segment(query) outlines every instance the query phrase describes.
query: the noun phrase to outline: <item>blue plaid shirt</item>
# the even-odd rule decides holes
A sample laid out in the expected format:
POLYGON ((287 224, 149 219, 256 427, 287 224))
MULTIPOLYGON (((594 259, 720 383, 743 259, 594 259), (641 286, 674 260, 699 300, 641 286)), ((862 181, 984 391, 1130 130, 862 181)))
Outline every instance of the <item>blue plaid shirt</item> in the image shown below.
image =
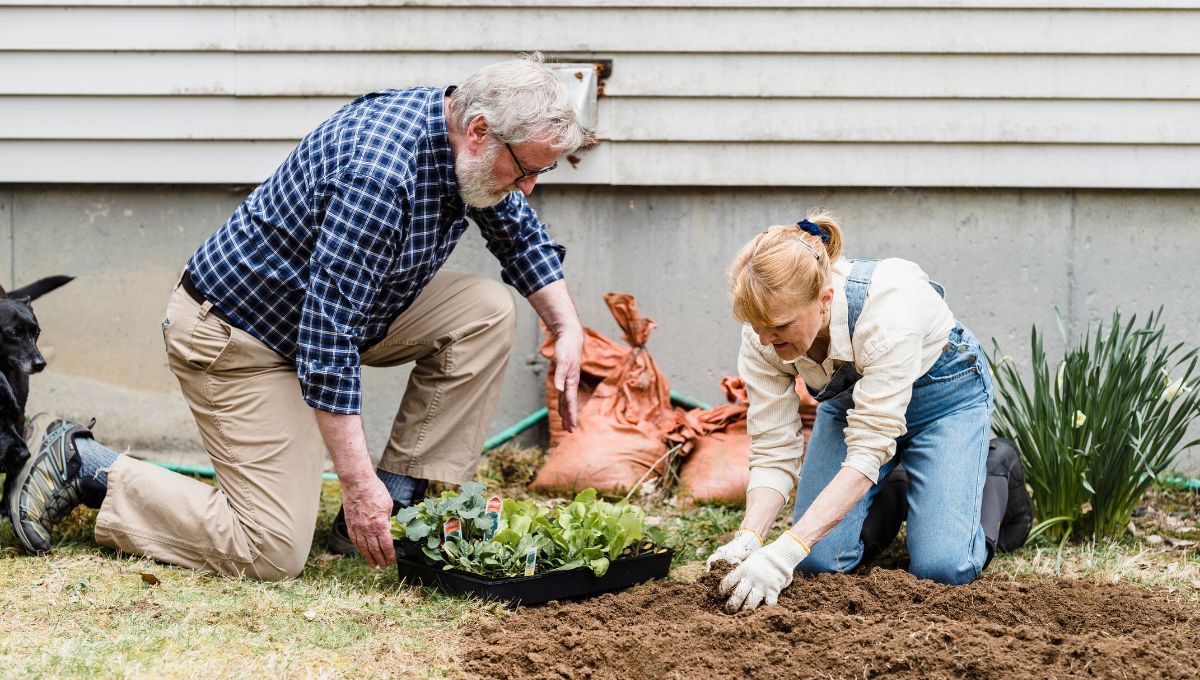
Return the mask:
POLYGON ((433 87, 371 93, 350 102, 303 139, 281 166, 245 199, 228 221, 199 247, 187 265, 198 290, 231 321, 295 364, 306 403, 333 414, 361 413, 360 353, 383 338, 393 320, 407 308, 448 258, 471 218, 480 228, 489 249, 502 263, 502 278, 526 296, 562 277, 561 260, 566 250, 551 238, 522 193, 513 191, 498 205, 485 209, 468 208, 459 198, 443 107, 444 91, 433 87))

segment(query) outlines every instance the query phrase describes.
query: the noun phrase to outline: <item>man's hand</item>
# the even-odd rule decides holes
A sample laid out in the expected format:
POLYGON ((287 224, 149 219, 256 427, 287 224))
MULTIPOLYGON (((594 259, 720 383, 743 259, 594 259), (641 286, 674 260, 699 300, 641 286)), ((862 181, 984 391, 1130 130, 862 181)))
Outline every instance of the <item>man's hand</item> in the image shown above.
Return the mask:
POLYGON ((733 613, 743 610, 752 610, 762 603, 771 606, 777 604, 779 593, 791 583, 795 569, 808 554, 808 550, 792 535, 786 534, 775 541, 750 555, 743 563, 721 581, 719 591, 722 596, 729 595, 725 610, 733 613))
POLYGON ((361 555, 374 567, 383 568, 395 563, 396 557, 390 527, 390 517, 393 504, 392 498, 383 483, 376 478, 368 478, 352 486, 343 486, 343 505, 349 537, 361 555))
POLYGON ((721 546, 709 556, 706 562, 706 571, 711 571, 713 565, 719 561, 727 562, 731 566, 738 566, 753 553, 762 547, 762 543, 757 533, 749 529, 740 529, 731 541, 721 546))
POLYGON ((392 500, 386 488, 376 475, 368 454, 361 418, 357 415, 340 415, 314 409, 315 417, 341 483, 343 491, 343 506, 350 539, 358 551, 372 566, 383 568, 395 562, 395 552, 390 531, 390 519, 392 500))
POLYGON ((558 393, 558 408, 564 429, 569 432, 573 431, 577 423, 577 395, 584 338, 582 327, 567 288, 565 280, 560 279, 545 286, 529 296, 528 301, 555 338, 555 372, 554 385, 558 393))
POLYGON ((554 385, 558 393, 558 409, 564 430, 571 433, 577 424, 577 393, 580 380, 580 369, 583 346, 583 333, 564 333, 557 336, 555 344, 555 362, 554 385))

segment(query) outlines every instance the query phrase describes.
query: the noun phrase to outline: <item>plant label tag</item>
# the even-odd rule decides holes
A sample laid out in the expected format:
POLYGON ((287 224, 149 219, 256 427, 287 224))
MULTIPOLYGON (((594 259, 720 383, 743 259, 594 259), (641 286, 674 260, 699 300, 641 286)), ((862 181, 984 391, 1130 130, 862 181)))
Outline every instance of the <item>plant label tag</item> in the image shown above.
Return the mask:
POLYGON ((451 517, 444 522, 443 529, 443 541, 449 541, 452 537, 458 540, 462 540, 461 521, 458 517, 451 517))
POLYGON ((524 576, 529 577, 534 575, 536 568, 537 552, 537 548, 533 547, 528 550, 526 554, 524 576))
POLYGON ((489 525, 487 529, 484 533, 484 540, 491 540, 498 529, 499 519, 499 514, 502 506, 502 502, 500 496, 494 496, 487 501, 485 515, 489 521, 489 525))

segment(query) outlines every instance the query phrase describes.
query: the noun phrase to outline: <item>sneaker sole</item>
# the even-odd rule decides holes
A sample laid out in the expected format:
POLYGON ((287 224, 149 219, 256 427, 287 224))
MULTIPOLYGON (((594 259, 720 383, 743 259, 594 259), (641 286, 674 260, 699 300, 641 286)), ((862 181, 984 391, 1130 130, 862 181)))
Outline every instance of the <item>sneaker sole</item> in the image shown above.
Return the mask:
POLYGON ((34 549, 24 529, 24 524, 20 518, 20 502, 21 492, 35 467, 34 462, 38 457, 34 456, 22 469, 18 475, 12 489, 9 500, 8 514, 14 534, 22 551, 28 555, 40 555, 49 553, 49 549, 44 550, 34 549))

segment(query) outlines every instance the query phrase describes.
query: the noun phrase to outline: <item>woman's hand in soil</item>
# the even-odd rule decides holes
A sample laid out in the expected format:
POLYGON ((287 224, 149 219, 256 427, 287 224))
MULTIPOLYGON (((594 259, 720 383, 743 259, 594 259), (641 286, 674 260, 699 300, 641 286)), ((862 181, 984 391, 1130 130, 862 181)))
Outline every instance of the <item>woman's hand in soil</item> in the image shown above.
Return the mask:
POLYGON ((796 568, 810 553, 801 542, 790 534, 785 535, 749 556, 745 561, 720 582, 719 591, 722 596, 729 595, 725 609, 731 613, 744 610, 751 610, 764 603, 769 606, 777 604, 779 593, 791 583, 796 568))
POLYGON ((731 566, 738 566, 753 553, 762 547, 762 542, 757 533, 749 529, 740 529, 731 541, 721 546, 709 556, 706 562, 706 571, 711 571, 714 564, 720 561, 726 562, 731 566))

